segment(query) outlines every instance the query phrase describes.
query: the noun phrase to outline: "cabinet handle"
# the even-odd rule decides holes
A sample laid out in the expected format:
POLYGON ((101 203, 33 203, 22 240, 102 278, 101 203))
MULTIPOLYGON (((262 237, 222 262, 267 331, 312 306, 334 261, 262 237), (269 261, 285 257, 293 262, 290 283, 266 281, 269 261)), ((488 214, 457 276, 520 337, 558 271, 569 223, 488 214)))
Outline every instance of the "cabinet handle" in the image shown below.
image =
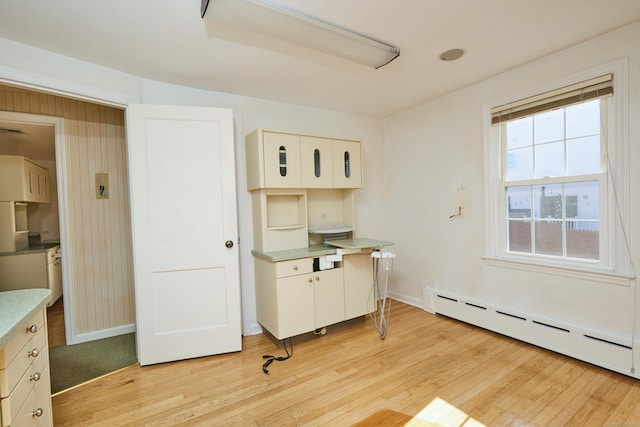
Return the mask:
POLYGON ((313 280, 310 276, 308 279, 309 284, 310 283, 314 282, 313 281, 313 280))
POLYGON ((36 324, 32 324, 26 328, 26 331, 32 333, 36 333, 38 329, 37 325, 36 324))
POLYGON ((40 417, 42 416, 44 412, 42 408, 39 408, 32 412, 32 416, 35 417, 40 417))
POLYGON ((28 352, 28 356, 36 358, 39 354, 39 350, 36 348, 35 348, 28 352))
POLYGON ((296 271, 298 270, 298 266, 296 265, 294 265, 293 270, 296 271))
POLYGON ((41 377, 41 373, 37 372, 30 376, 30 380, 34 381, 35 382, 39 381, 41 377))
POLYGON ((317 275, 315 278, 316 281, 319 281, 320 279, 317 275))

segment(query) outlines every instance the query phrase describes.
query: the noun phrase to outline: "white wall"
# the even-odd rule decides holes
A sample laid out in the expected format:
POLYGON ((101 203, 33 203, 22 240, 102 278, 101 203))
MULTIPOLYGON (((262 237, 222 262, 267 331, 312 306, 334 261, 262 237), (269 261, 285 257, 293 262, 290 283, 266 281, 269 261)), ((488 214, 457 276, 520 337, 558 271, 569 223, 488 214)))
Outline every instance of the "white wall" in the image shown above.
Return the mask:
POLYGON ((383 133, 382 120, 299 106, 222 93, 193 89, 145 80, 142 102, 152 104, 207 106, 230 108, 234 111, 236 139, 236 153, 240 239, 240 252, 243 310, 243 329, 245 334, 252 334, 262 332, 256 320, 255 307, 255 282, 253 269, 252 244, 251 201, 250 194, 246 189, 244 159, 244 136, 257 128, 263 128, 335 137, 341 137, 361 140, 363 144, 365 189, 356 191, 356 222, 358 236, 385 239, 383 216, 383 161, 382 157, 383 133))
MULTIPOLYGON (((551 275, 540 272, 529 272, 494 267, 484 262, 484 179, 482 108, 485 103, 624 58, 629 58, 629 111, 631 151, 631 194, 637 194, 639 174, 640 155, 636 143, 640 135, 639 121, 640 55, 640 24, 635 24, 602 36, 481 82, 386 119, 384 153, 389 186, 385 196, 389 210, 387 220, 389 238, 395 241, 397 254, 392 287, 394 296, 422 306, 422 287, 430 286, 473 300, 477 300, 600 332, 605 335, 630 339, 636 306, 634 287, 551 275), (468 188, 471 196, 471 210, 460 220, 450 220, 449 216, 455 212, 455 192, 461 186, 468 188)), ((631 204, 632 220, 630 232, 640 229, 640 215, 633 215, 640 207, 635 196, 631 204)), ((637 232, 630 236, 632 250, 638 247, 640 236, 637 232)), ((464 63, 451 63, 452 67, 464 67, 464 63)), ((640 259, 635 252, 636 265, 640 259)))
POLYGON ((0 38, 0 79, 39 89, 47 89, 57 93, 77 95, 81 98, 99 100, 118 105, 138 102, 155 104, 204 106, 233 109, 235 118, 238 189, 238 201, 243 327, 244 335, 262 332, 256 320, 252 247, 251 200, 245 184, 244 151, 244 136, 256 128, 261 127, 271 129, 362 140, 365 189, 356 191, 357 232, 359 236, 385 239, 384 231, 382 186, 383 182, 382 168, 383 124, 382 120, 216 92, 195 89, 146 80, 88 63, 30 47, 0 38))

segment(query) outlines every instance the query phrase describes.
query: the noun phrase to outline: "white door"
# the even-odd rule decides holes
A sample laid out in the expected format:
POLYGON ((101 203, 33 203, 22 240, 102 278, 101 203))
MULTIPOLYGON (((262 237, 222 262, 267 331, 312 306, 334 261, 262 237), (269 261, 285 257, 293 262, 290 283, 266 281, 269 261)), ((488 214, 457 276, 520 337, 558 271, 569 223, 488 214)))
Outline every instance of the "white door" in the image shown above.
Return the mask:
POLYGON ((145 365, 241 350, 241 326, 235 172, 232 111, 224 109, 151 105, 130 105, 127 112, 128 123, 129 171, 131 185, 136 313, 136 337, 139 364, 145 365))

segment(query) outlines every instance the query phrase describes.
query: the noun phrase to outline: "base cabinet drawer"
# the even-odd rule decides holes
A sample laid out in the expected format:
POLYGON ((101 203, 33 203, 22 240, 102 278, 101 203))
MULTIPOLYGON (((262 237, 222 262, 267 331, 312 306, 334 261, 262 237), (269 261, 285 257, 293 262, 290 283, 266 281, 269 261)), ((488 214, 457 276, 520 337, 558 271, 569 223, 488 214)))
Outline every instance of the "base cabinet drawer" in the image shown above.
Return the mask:
POLYGON ((1 401, 1 405, 2 419, 10 421, 16 417, 30 394, 35 387, 47 387, 50 391, 50 385, 48 381, 48 372, 46 360, 42 357, 35 360, 20 380, 9 396, 1 401))
POLYGON ((33 426, 53 426, 53 420, 51 406, 51 394, 45 308, 31 320, 23 330, 17 332, 4 347, 0 348, 0 427, 33 426))
POLYGON ((41 378, 31 391, 21 408, 15 413, 7 413, 5 417, 4 404, 3 399, 3 406, 2 427, 49 427, 53 425, 50 392, 50 382, 49 371, 47 368, 42 374, 41 378))
POLYGON ((25 373, 31 367, 32 363, 39 359, 42 360, 47 360, 47 354, 45 330, 42 329, 37 332, 35 336, 25 344, 7 368, 0 370, 0 397, 4 398, 10 395, 25 373))

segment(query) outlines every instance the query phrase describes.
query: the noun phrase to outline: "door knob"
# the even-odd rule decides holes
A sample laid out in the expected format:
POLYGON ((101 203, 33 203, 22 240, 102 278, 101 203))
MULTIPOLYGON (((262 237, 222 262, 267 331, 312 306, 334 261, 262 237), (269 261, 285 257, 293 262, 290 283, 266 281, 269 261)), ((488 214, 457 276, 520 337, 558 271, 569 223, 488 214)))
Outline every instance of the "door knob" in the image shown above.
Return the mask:
POLYGON ((232 248, 234 244, 232 240, 228 240, 225 242, 225 246, 228 248, 232 248))

